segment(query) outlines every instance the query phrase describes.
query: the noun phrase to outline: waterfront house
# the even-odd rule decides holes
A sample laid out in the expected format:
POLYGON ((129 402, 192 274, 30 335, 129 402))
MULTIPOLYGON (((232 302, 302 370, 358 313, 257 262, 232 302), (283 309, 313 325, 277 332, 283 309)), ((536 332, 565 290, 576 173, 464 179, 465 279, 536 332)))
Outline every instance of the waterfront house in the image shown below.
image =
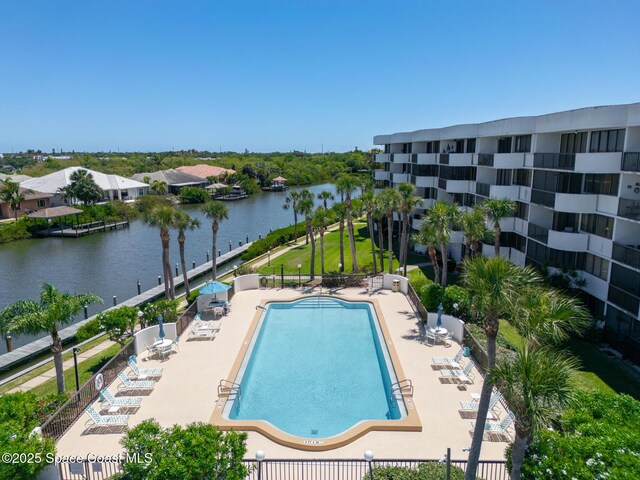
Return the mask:
POLYGON ((178 171, 184 172, 189 174, 194 175, 203 179, 207 179, 214 178, 215 182, 219 182, 223 178, 228 175, 235 173, 235 170, 225 168, 221 167, 203 164, 192 166, 182 166, 177 168, 178 171))
MULTIPOLYGON (((139 173, 132 176, 132 179, 144 182, 147 178, 149 184, 153 184, 155 181, 164 182, 167 186, 167 192, 173 194, 178 194, 183 187, 195 187, 204 188, 208 183, 207 179, 174 169, 169 169, 146 173, 139 173)), ((151 192, 156 193, 151 188, 151 192)))
MULTIPOLYGON (((10 203, 0 200, 0 218, 4 219, 9 218, 14 218, 16 215, 21 216, 43 209, 50 207, 50 200, 53 196, 52 194, 31 190, 20 187, 20 191, 26 199, 20 203, 17 210, 12 210, 10 203)), ((4 182, 0 180, 0 190, 4 189, 4 182)))
POLYGON ((28 189, 52 194, 51 202, 51 206, 56 206, 67 205, 67 202, 63 196, 58 193, 60 189, 71 184, 71 175, 78 170, 84 170, 91 174, 95 183, 104 191, 104 196, 103 201, 117 200, 128 201, 132 201, 139 196, 147 194, 149 185, 135 180, 112 174, 106 174, 93 170, 87 169, 83 167, 76 166, 63 169, 41 177, 37 177, 23 182, 21 182, 21 186, 28 189))

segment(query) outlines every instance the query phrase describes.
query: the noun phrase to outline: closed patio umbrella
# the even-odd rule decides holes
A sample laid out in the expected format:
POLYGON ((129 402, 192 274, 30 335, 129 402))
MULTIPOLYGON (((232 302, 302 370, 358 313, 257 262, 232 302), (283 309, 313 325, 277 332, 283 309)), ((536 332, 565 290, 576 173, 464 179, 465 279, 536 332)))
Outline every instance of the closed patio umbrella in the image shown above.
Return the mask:
POLYGON ((161 314, 157 316, 159 317, 158 318, 159 332, 158 336, 163 339, 165 337, 165 333, 163 329, 163 317, 161 314))
POLYGON ((436 326, 438 327, 438 328, 442 326, 442 320, 443 306, 441 302, 438 307, 437 318, 436 326))

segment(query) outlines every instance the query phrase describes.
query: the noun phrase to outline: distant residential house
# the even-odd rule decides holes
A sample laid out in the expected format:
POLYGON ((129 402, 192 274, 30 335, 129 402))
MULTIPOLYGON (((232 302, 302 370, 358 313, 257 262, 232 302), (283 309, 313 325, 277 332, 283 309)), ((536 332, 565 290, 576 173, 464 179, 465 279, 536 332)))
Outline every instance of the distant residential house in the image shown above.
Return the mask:
POLYGON ((192 166, 182 166, 177 168, 178 171, 187 173, 199 177, 203 179, 214 178, 216 182, 219 182, 221 178, 231 174, 236 173, 235 170, 225 168, 221 167, 203 164, 192 166))
POLYGON ((49 193, 53 195, 51 199, 51 206, 61 206, 69 204, 65 198, 59 193, 60 189, 71 184, 71 175, 78 170, 84 170, 90 173, 94 181, 104 193, 103 201, 117 200, 128 201, 135 200, 138 196, 147 194, 149 185, 145 183, 113 174, 106 174, 81 167, 69 167, 41 177, 36 177, 20 183, 21 187, 27 188, 34 191, 49 193))
POLYGON ((0 174, 0 181, 9 179, 19 184, 27 180, 29 180, 33 178, 35 178, 27 175, 15 174, 0 174))
MULTIPOLYGON (((174 169, 169 169, 147 173, 141 173, 133 175, 132 179, 140 181, 144 181, 146 177, 149 179, 149 183, 152 184, 156 181, 167 183, 167 193, 178 194, 183 187, 198 187, 203 188, 209 183, 206 179, 184 172, 174 169)), ((154 192, 151 188, 149 192, 154 192)))
MULTIPOLYGON (((52 194, 30 190, 20 187, 20 191, 26 199, 18 205, 17 211, 12 209, 10 203, 4 201, 0 199, 0 218, 13 218, 16 216, 22 216, 42 209, 49 208, 50 204, 50 200, 53 196, 52 194)), ((0 190, 4 189, 4 182, 0 181, 0 190)))

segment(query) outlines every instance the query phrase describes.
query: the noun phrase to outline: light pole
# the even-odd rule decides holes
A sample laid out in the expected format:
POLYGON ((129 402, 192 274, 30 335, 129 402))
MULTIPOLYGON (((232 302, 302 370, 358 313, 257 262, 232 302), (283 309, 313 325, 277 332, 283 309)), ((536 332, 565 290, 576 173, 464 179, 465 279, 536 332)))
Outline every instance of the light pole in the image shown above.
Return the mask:
POLYGON ((258 462, 258 480, 261 480, 262 476, 262 460, 263 462, 266 456, 265 452, 262 450, 258 450, 255 455, 255 457, 258 462))
POLYGON ((78 364, 77 357, 78 349, 77 347, 73 347, 73 348, 74 369, 75 373, 76 391, 79 391, 79 377, 78 364))
POLYGON ((370 450, 366 450, 364 453, 364 457, 365 461, 367 461, 369 465, 369 469, 370 479, 374 480, 372 468, 372 465, 374 457, 374 453, 370 450))
POLYGON ((301 285, 301 266, 303 265, 299 264, 296 266, 298 267, 299 275, 299 288, 301 285))
POLYGON ((338 264, 339 272, 342 273, 343 269, 342 271, 343 264, 341 263, 338 264))
POLYGON ((233 266, 234 272, 234 277, 238 276, 237 275, 237 270, 238 266, 234 264, 233 266))
POLYGON ((268 266, 271 266, 270 261, 270 250, 272 249, 268 249, 268 253, 267 251, 268 257, 268 266))
POLYGON ((137 315, 138 319, 138 323, 140 324, 141 329, 143 329, 144 328, 143 323, 143 314, 142 310, 138 310, 137 315))

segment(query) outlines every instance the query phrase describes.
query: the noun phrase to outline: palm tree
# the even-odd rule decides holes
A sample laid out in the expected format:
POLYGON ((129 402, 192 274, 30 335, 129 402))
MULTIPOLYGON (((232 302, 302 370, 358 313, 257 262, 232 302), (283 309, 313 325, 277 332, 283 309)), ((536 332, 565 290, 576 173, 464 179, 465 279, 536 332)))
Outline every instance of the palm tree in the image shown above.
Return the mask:
POLYGON ((167 183, 163 181, 158 180, 154 180, 151 184, 150 186, 157 194, 162 195, 166 194, 167 192, 167 183))
POLYGON ((159 229, 162 246, 162 260, 165 291, 165 295, 167 299, 175 299, 175 291, 169 258, 170 236, 170 230, 174 225, 176 211, 174 207, 165 204, 161 204, 144 213, 143 220, 150 226, 159 229))
POLYGON ((21 300, 4 308, 0 313, 0 317, 7 330, 18 334, 23 333, 35 335, 46 332, 51 335, 52 342, 51 351, 53 352, 57 387, 59 393, 65 393, 65 386, 62 354, 63 348, 59 332, 60 327, 70 322, 82 309, 86 305, 94 303, 102 303, 102 299, 98 296, 93 294, 84 294, 72 295, 66 292, 60 292, 52 284, 44 283, 41 290, 39 303, 31 300, 21 300))
POLYGON ((305 197, 300 200, 298 205, 299 213, 305 216, 306 230, 311 239, 311 247, 310 270, 310 280, 314 281, 315 275, 315 238, 312 221, 314 214, 313 205, 313 198, 309 197, 305 197))
POLYGON ((403 267, 403 275, 406 277, 407 273, 408 249, 409 245, 409 236, 408 232, 409 226, 409 215, 413 210, 422 205, 423 201, 421 197, 415 195, 415 186, 409 183, 403 183, 398 186, 398 191, 401 197, 400 207, 399 211, 402 217, 402 229, 400 251, 400 262, 403 267))
POLYGON ((493 230, 495 250, 495 256, 500 256, 500 232, 501 234, 500 220, 514 215, 518 206, 515 201, 505 198, 503 199, 486 199, 481 205, 490 220, 494 222, 493 230))
POLYGON ((367 224, 370 239, 373 265, 374 274, 377 275, 378 272, 377 267, 377 262, 373 226, 373 213, 376 206, 376 198, 374 192, 369 190, 363 192, 361 199, 362 207, 366 214, 367 224))
POLYGON ((380 262, 380 271, 384 273, 384 257, 383 234, 383 224, 385 217, 386 212, 383 206, 379 195, 375 197, 372 215, 375 219, 377 223, 378 235, 378 246, 380 262))
POLYGON ((486 214, 483 208, 477 205, 471 212, 465 212, 461 217, 459 222, 465 237, 465 258, 469 258, 472 252, 477 255, 479 242, 486 238, 489 232, 486 225, 486 214))
POLYGON ((300 191, 290 191, 288 195, 286 196, 285 200, 285 204, 283 205, 283 209, 287 210, 290 208, 292 209, 294 216, 294 243, 298 242, 297 241, 297 227, 298 223, 297 216, 299 211, 298 207, 298 203, 300 199, 300 191))
POLYGON ((10 208, 14 211, 15 219, 17 222, 18 214, 18 210, 20 210, 20 205, 25 199, 25 190, 20 189, 20 185, 9 178, 3 181, 4 185, 0 192, 0 200, 1 200, 9 204, 10 208))
POLYGON ((352 260, 352 272, 358 272, 356 247, 355 242, 354 229, 351 210, 352 206, 352 194, 356 192, 360 187, 360 182, 357 178, 350 175, 344 175, 339 178, 336 183, 337 191, 344 195, 344 202, 346 210, 347 229, 349 237, 350 249, 352 260))
POLYGON ((324 243, 324 235, 328 226, 334 221, 334 211, 331 209, 328 210, 322 207, 318 207, 314 214, 313 223, 319 234, 320 240, 320 249, 321 271, 323 275, 325 272, 324 243))
POLYGON ((439 266, 437 260, 437 253, 435 248, 438 243, 438 234, 436 228, 428 222, 423 222, 417 235, 417 243, 426 245, 428 254, 431 260, 434 272, 434 283, 440 283, 440 275, 439 266))
POLYGON ((183 274, 183 280, 185 288, 186 297, 190 297, 190 289, 185 258, 185 231, 188 230, 192 231, 200 227, 200 222, 198 219, 190 217, 185 211, 177 211, 176 213, 174 226, 178 231, 178 240, 180 256, 181 266, 183 274))
POLYGON ((344 271, 345 262, 344 257, 344 234, 346 214, 346 209, 344 203, 335 203, 332 207, 334 217, 338 221, 339 229, 339 239, 340 261, 340 272, 344 271))
POLYGON ((550 426, 571 398, 573 390, 572 378, 578 363, 556 351, 552 351, 547 348, 537 348, 526 344, 516 348, 515 357, 507 356, 501 358, 496 367, 491 370, 488 376, 490 383, 497 385, 514 415, 515 437, 511 452, 511 480, 517 480, 521 478, 525 453, 535 431, 550 426))
POLYGON ((229 211, 227 206, 223 203, 219 201, 213 201, 205 204, 200 210, 211 220, 212 224, 212 280, 215 281, 217 277, 217 266, 216 262, 217 254, 217 236, 220 222, 229 218, 229 211))
MULTIPOLYGON (((529 267, 522 268, 500 257, 473 256, 465 260, 465 269, 462 281, 463 286, 468 290, 471 304, 475 314, 483 320, 483 324, 487 339, 487 366, 489 371, 495 367, 496 359, 496 343, 500 318, 510 313, 520 291, 533 285, 539 284, 542 279, 529 267)), ((464 480, 475 480, 491 393, 493 385, 489 376, 483 384, 467 467, 464 480)))
POLYGON ((459 212, 456 204, 437 200, 432 207, 428 210, 424 221, 429 224, 436 230, 438 242, 440 249, 442 264, 442 270, 441 285, 446 288, 448 277, 448 266, 447 245, 450 240, 452 226, 456 223, 459 216, 459 212))
POLYGON ((393 214, 399 207, 401 199, 400 200, 400 195, 395 189, 387 188, 378 195, 382 208, 384 209, 387 220, 388 250, 389 274, 393 273, 393 214))
POLYGON ((317 198, 322 201, 323 205, 323 207, 326 211, 328 208, 328 201, 332 201, 334 200, 334 196, 331 192, 325 191, 323 191, 317 194, 317 198))

